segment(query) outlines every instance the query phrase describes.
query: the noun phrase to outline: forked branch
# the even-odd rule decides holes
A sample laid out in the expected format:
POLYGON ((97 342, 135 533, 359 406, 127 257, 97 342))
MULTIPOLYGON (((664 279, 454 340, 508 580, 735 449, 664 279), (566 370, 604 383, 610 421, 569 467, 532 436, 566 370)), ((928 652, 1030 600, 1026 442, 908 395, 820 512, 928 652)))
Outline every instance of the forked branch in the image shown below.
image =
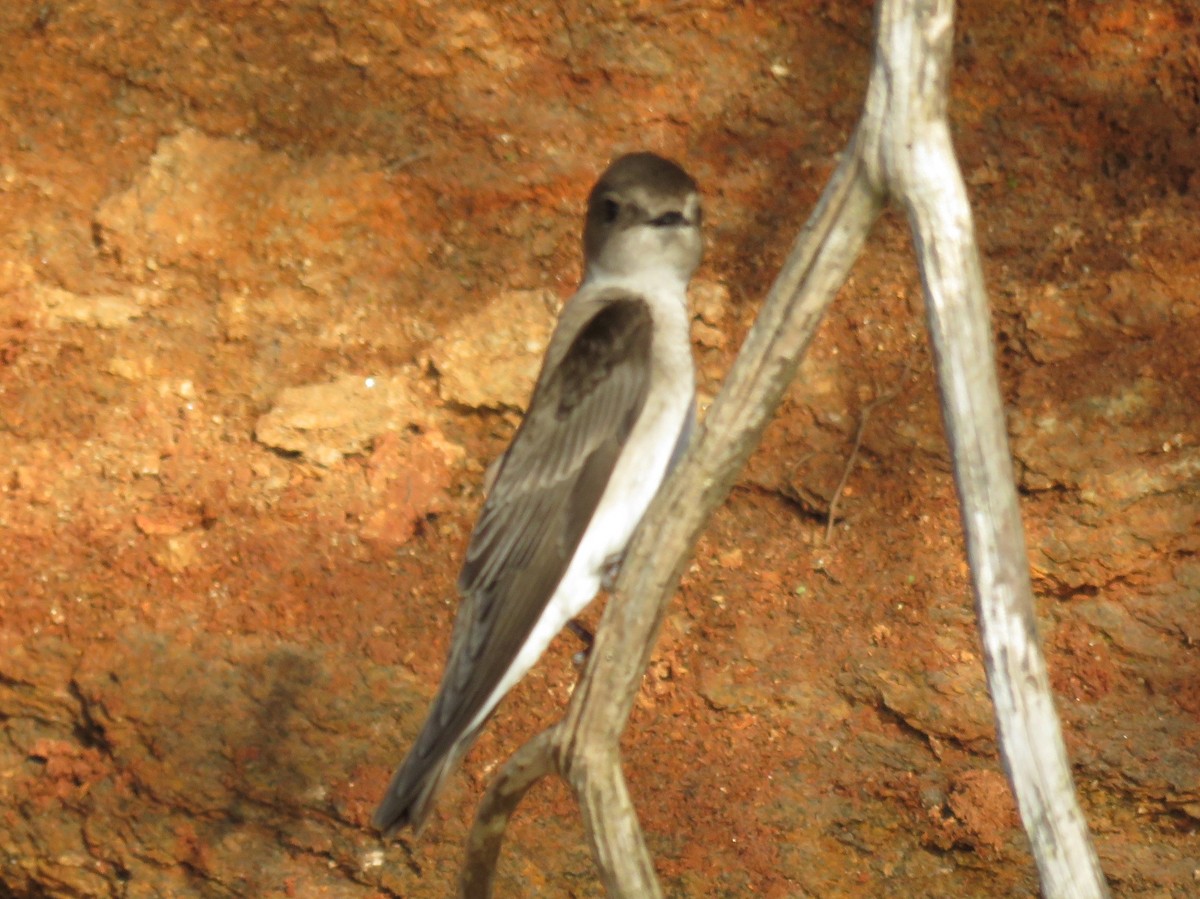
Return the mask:
POLYGON ((610 896, 642 898, 662 895, 620 769, 619 742, 667 607, 708 515, 723 501, 790 383, 822 316, 844 280, 885 200, 890 196, 908 213, 921 272, 982 637, 986 670, 996 712, 1001 753, 1048 897, 1105 897, 1109 893, 1074 792, 1036 630, 1028 564, 1004 426, 987 305, 971 215, 946 120, 954 0, 880 0, 874 60, 863 115, 839 166, 789 256, 722 389, 684 460, 656 499, 629 550, 614 596, 605 610, 589 660, 563 720, 526 745, 506 766, 476 819, 463 880, 463 896, 488 896, 492 870, 507 817, 535 777, 551 769, 566 778, 579 798, 598 867, 610 896))

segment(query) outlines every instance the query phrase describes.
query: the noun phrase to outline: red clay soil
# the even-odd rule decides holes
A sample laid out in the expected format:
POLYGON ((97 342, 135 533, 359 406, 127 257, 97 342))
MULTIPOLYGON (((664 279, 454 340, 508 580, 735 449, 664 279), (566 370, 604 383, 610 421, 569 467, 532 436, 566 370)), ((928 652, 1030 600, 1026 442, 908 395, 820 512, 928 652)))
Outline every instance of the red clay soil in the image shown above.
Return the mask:
MULTIPOLYGON (((423 838, 382 846, 367 819, 438 681, 455 609, 454 581, 487 466, 512 435, 554 306, 576 286, 581 207, 593 178, 617 152, 649 148, 683 161, 704 188, 708 252, 696 286, 695 347, 705 401, 714 396, 788 247, 823 187, 856 120, 870 58, 869 2, 540 4, 83 0, 66 4, 10 0, 0 18, 0 896, 446 896, 452 892, 472 811, 496 766, 562 709, 576 677, 568 634, 504 704, 444 795, 423 838)), ((1023 897, 1037 895, 1036 873, 997 759, 953 490, 906 226, 896 213, 883 217, 758 452, 701 540, 661 638, 626 739, 625 770, 667 894, 688 897, 1023 897), (864 437, 826 542, 827 509, 868 408, 864 437)), ((1083 806, 1117 897, 1200 896, 1200 214, 1200 17, 1192 0, 964 3, 957 29, 952 119, 982 244, 1044 640, 1083 806)), ((559 783, 527 796, 503 852, 501 896, 601 896, 574 801, 559 783)))

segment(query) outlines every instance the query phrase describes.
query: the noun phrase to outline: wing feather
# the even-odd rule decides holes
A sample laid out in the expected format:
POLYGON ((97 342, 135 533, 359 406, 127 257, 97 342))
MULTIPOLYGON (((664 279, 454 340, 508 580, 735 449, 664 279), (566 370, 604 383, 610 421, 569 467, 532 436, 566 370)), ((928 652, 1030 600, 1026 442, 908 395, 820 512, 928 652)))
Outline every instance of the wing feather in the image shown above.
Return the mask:
POLYGON ((515 658, 563 576, 604 491, 624 442, 643 408, 649 388, 652 324, 648 306, 640 298, 622 294, 603 298, 596 311, 579 330, 559 363, 542 371, 527 414, 504 457, 489 496, 474 528, 458 583, 462 597, 447 668, 427 724, 411 753, 431 766, 447 752, 460 749, 464 733, 515 658))

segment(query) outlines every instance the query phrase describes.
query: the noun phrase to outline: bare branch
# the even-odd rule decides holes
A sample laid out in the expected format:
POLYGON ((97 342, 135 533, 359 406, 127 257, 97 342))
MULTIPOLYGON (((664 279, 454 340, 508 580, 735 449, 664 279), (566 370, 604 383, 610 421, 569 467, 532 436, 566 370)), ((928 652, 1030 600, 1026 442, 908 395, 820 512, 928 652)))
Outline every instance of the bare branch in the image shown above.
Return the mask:
POLYGON ((504 833, 511 816, 528 790, 545 775, 558 770, 553 754, 553 740, 557 727, 551 727, 531 739, 513 754, 493 781, 479 806, 473 826, 468 838, 466 859, 460 881, 460 896, 467 899, 491 895, 493 880, 504 833))
POLYGON ((603 882, 610 896, 656 898, 663 896, 655 874, 652 858, 645 844, 634 807, 622 774, 619 754, 613 745, 610 752, 595 751, 600 747, 582 747, 570 757, 571 767, 568 778, 580 801, 585 826, 603 882))
POLYGON ((1100 897, 1109 893, 1076 798, 1036 627, 1031 582, 997 376, 988 305, 970 210, 945 115, 952 40, 953 0, 881 0, 875 62, 865 119, 881 121, 877 173, 908 213, 920 267, 944 413, 952 455, 984 652, 985 666, 996 715, 1001 753, 1048 897, 1100 897))

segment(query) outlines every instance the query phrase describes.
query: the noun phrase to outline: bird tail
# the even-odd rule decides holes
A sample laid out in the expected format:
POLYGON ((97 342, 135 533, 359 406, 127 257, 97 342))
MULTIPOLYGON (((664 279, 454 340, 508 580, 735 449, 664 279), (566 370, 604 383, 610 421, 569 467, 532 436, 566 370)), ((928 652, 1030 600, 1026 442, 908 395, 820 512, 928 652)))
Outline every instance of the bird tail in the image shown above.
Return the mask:
POLYGON ((411 827, 415 836, 420 836, 434 800, 450 774, 456 769, 474 740, 476 731, 463 736, 449 750, 439 757, 422 757, 416 746, 407 755, 393 776, 384 796, 372 817, 372 824, 383 833, 384 840, 390 838, 402 828, 411 827))

